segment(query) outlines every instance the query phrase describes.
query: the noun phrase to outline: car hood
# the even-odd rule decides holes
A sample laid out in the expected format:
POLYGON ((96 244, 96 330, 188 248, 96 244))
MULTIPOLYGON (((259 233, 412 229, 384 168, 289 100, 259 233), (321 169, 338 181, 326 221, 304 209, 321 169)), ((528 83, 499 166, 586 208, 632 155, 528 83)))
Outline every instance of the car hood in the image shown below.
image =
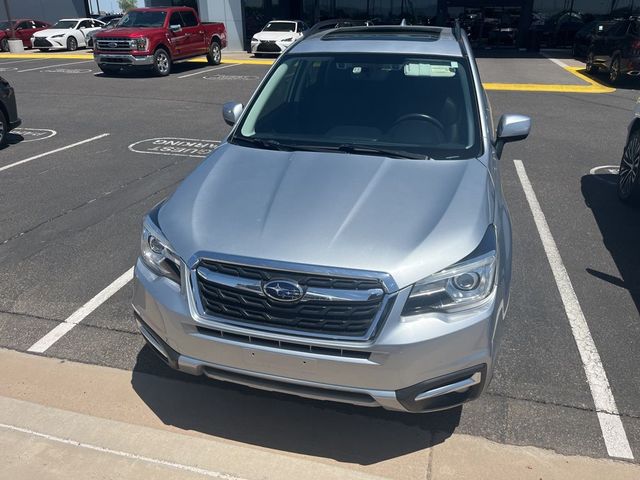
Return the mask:
POLYGON ((288 152, 254 149, 224 143, 188 177, 158 212, 158 224, 177 254, 187 261, 200 251, 305 264, 385 272, 391 274, 400 288, 413 283, 462 259, 477 247, 493 217, 494 192, 490 176, 484 165, 475 159, 446 161, 394 159, 376 156, 311 152, 288 152))
POLYGON ((259 40, 268 40, 279 41, 286 38, 296 38, 297 34, 294 32, 268 32, 260 31, 253 36, 259 40))
POLYGON ((99 34, 105 33, 108 38, 128 38, 141 37, 150 35, 158 33, 163 33, 165 30, 162 28, 135 28, 117 27, 115 28, 105 29, 101 29, 97 35, 96 33, 96 38, 98 38, 102 35, 99 34))
POLYGON ((66 34, 73 30, 74 29, 44 29, 46 30, 41 30, 33 34, 34 37, 49 37, 60 34, 66 34))

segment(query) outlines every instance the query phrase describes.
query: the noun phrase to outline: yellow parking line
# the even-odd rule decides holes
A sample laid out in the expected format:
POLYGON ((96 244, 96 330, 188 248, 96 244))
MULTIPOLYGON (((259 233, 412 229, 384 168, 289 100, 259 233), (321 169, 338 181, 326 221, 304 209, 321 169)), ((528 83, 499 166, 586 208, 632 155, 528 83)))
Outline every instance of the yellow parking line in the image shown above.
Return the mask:
POLYGON ((588 84, 589 85, 555 84, 537 84, 515 83, 484 83, 485 90, 504 91, 541 92, 564 93, 578 93, 597 94, 614 92, 616 89, 601 84, 581 72, 585 69, 581 67, 563 67, 569 72, 588 84))

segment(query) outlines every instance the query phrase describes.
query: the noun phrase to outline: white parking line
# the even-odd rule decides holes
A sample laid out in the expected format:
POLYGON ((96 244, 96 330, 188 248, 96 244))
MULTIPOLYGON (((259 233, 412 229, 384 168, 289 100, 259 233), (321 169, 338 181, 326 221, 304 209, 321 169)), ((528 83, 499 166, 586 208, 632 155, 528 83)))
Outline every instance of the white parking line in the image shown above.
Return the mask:
POLYGON ((87 143, 91 142, 110 135, 109 133, 103 133, 103 134, 69 145, 47 152, 30 157, 26 159, 15 162, 6 166, 0 167, 0 172, 31 161, 53 154, 87 143))
POLYGON ((64 444, 130 459, 173 468, 213 478, 224 480, 243 480, 239 477, 202 468, 159 459, 143 456, 123 451, 115 450, 66 438, 59 437, 12 425, 0 423, 0 428, 18 432, 37 437, 50 441, 64 444))
POLYGON ((609 456, 627 459, 634 459, 633 454, 605 371, 582 310, 552 234, 522 162, 518 160, 514 160, 515 167, 531 211, 562 300, 581 359, 594 402, 603 437, 609 456))
POLYGON ((2 65, 9 64, 20 63, 37 61, 38 60, 42 60, 41 58, 37 58, 35 59, 16 60, 10 61, 2 61, 0 62, 0 66, 2 65))
POLYGON ((177 78, 184 78, 210 72, 213 71, 231 67, 240 65, 238 64, 230 64, 232 65, 227 65, 216 67, 211 69, 203 70, 196 71, 196 72, 180 76, 177 78))
POLYGON ((94 62, 93 58, 92 60, 81 61, 55 65, 49 65, 37 67, 29 69, 19 70, 15 73, 20 73, 38 70, 48 68, 52 68, 70 65, 72 65, 84 63, 94 62))
POLYGON ((562 68, 566 68, 570 66, 561 60, 549 57, 546 55, 544 55, 547 59, 554 63, 562 68))
POLYGON ((119 277, 76 311, 63 322, 59 324, 47 334, 39 340, 28 349, 29 352, 43 353, 91 313, 117 292, 133 278, 134 267, 132 267, 119 277))

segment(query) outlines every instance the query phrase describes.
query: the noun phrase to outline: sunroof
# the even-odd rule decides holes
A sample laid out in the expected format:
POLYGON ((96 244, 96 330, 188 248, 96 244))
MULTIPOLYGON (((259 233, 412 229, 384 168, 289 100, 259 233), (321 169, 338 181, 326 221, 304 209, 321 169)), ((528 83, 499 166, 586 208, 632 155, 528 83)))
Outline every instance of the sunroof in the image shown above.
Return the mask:
POLYGON ((339 29, 329 32, 322 37, 322 40, 386 40, 392 38, 399 41, 437 41, 440 37, 440 30, 411 30, 407 31, 403 29, 383 29, 377 28, 373 29, 364 27, 363 29, 339 29))

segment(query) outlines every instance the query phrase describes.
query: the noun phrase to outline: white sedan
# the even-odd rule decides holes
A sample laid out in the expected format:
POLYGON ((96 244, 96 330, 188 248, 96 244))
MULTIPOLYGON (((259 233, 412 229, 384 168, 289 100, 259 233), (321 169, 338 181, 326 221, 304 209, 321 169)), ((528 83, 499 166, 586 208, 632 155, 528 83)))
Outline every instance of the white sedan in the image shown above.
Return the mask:
POLYGON ((254 35, 251 40, 251 52, 258 56, 261 54, 278 54, 282 52, 296 40, 302 36, 304 31, 308 28, 304 22, 298 21, 271 21, 259 32, 254 35))
POLYGON ((89 32, 98 30, 105 25, 102 21, 89 18, 77 18, 73 19, 61 19, 49 28, 36 32, 31 38, 32 47, 45 51, 52 49, 65 49, 73 51, 80 47, 87 47, 86 36, 89 32))

